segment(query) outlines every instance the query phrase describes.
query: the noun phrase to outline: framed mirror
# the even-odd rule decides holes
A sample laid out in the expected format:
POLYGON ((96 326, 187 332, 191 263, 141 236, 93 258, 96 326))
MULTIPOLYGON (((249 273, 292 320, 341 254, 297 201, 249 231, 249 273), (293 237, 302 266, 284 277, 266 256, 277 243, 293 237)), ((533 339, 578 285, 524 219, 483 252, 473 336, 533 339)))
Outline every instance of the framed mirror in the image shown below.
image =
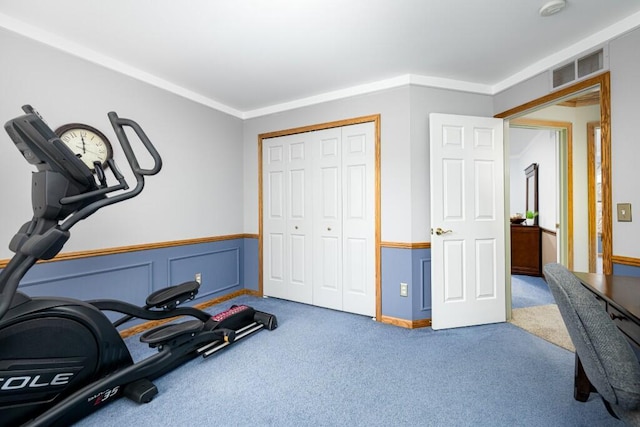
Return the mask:
MULTIPOLYGON (((533 163, 525 169, 526 185, 526 208, 525 215, 527 211, 538 212, 538 163, 533 163)), ((534 225, 538 225, 538 214, 534 218, 534 225)))

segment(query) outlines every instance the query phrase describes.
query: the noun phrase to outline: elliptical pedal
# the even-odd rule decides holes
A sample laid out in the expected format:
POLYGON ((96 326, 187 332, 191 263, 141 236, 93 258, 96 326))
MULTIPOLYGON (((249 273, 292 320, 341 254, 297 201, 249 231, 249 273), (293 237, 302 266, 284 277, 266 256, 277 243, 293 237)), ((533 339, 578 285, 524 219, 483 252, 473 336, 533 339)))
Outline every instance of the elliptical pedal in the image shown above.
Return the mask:
POLYGON ((203 329, 204 323, 201 321, 196 319, 194 320, 187 321, 180 323, 162 325, 156 328, 143 333, 140 338, 141 342, 149 344, 150 347, 155 347, 166 343, 169 341, 178 337, 187 335, 191 336, 199 332, 203 329))

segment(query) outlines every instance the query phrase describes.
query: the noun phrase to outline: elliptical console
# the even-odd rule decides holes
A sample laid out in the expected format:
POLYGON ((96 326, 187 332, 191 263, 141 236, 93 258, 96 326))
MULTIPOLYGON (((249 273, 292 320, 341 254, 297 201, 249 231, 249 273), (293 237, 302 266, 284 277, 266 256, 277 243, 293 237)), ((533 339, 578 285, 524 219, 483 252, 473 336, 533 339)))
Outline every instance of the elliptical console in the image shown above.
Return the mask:
POLYGON ((33 108, 27 105, 22 108, 25 114, 6 123, 5 129, 26 160, 37 168, 32 177, 33 218, 22 226, 8 245, 15 254, 0 275, 0 419, 5 426, 26 424, 35 426, 68 425, 121 396, 143 403, 149 402, 158 391, 151 381, 198 355, 208 356, 242 338, 262 329, 274 330, 277 326, 276 317, 245 305, 235 306, 214 316, 192 307, 177 306, 196 297, 198 282, 188 282, 156 291, 147 298, 147 305, 140 307, 123 301, 109 300, 82 301, 69 298, 49 297, 30 297, 17 290, 20 281, 37 260, 55 258, 69 238, 71 227, 103 207, 135 197, 144 188, 144 177, 157 174, 162 166, 161 157, 140 126, 132 120, 121 118, 111 111, 108 116, 137 183, 131 190, 112 158, 107 163, 117 183, 110 186, 100 163, 95 163, 97 182, 90 170, 55 134, 33 108), (131 319, 161 320, 178 316, 192 318, 181 323, 169 323, 144 333, 140 340, 159 350, 153 355, 135 364, 116 327, 131 319), (154 165, 149 169, 141 168, 124 129, 130 127, 151 156, 154 165), (103 314, 103 310, 119 312, 124 317, 113 323, 103 314))

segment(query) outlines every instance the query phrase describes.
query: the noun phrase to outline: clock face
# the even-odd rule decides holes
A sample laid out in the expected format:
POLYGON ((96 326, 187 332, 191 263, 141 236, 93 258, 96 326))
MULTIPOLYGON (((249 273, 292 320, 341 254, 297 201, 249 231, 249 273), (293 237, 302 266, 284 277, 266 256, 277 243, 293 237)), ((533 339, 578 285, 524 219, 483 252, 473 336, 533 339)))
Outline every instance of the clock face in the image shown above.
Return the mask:
POLYGON ((104 168, 106 161, 112 157, 112 148, 108 140, 101 132, 96 129, 86 125, 74 124, 61 127, 55 132, 64 143, 70 148, 72 152, 92 170, 94 170, 94 162, 98 161, 104 168))

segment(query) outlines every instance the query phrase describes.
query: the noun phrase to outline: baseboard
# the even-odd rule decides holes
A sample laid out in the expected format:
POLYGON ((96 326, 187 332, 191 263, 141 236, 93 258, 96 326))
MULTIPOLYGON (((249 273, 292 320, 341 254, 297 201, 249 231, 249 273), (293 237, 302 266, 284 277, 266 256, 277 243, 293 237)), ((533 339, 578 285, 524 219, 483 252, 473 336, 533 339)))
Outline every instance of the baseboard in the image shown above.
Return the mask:
MULTIPOLYGON (((220 297, 195 305, 194 308, 202 310, 239 296, 245 295, 260 296, 257 291, 247 289, 243 289, 220 297)), ((120 335, 124 338, 138 334, 163 324, 171 321, 175 319, 175 317, 171 318, 145 322, 145 323, 131 327, 120 332, 120 335)))
POLYGON ((380 316, 380 322, 410 329, 420 328, 427 327, 431 326, 431 318, 427 319, 411 320, 396 318, 388 316, 380 316))

